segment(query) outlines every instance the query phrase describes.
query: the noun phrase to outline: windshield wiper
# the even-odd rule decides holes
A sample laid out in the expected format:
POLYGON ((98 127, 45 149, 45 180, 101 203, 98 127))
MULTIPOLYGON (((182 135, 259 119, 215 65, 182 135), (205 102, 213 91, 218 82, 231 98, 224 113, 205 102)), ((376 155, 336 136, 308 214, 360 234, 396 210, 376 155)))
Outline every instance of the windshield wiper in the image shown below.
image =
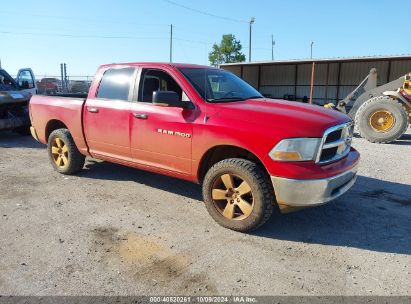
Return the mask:
POLYGON ((236 96, 230 97, 217 98, 211 99, 207 99, 207 101, 212 102, 216 102, 233 101, 244 101, 250 99, 260 99, 264 98, 263 96, 259 95, 254 95, 256 96, 252 96, 245 98, 240 97, 236 96))
POLYGON ((223 98, 207 99, 207 101, 212 102, 216 102, 233 101, 244 101, 245 99, 241 97, 225 97, 223 98))

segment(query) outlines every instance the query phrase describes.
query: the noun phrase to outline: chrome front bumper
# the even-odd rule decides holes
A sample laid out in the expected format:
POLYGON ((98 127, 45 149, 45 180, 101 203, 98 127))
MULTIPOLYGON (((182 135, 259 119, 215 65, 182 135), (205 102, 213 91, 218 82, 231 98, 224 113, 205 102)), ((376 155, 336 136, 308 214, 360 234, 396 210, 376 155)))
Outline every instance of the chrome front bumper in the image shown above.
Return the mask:
POLYGON ((294 208, 298 209, 316 206, 324 204, 339 197, 351 188, 354 184, 357 178, 358 165, 355 167, 339 175, 323 179, 307 180, 302 180, 290 179, 279 177, 271 177, 277 201, 280 207, 280 209, 286 211, 286 209, 294 208))

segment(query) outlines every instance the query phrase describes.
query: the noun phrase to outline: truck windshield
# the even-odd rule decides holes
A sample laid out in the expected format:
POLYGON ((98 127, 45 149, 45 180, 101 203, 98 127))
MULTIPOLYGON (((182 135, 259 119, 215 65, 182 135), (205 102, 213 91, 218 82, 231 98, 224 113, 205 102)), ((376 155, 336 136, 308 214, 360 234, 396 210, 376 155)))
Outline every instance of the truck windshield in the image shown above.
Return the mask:
POLYGON ((17 90, 17 85, 13 78, 4 70, 0 70, 0 91, 8 91, 17 90))
POLYGON ((220 69, 204 68, 179 68, 180 71, 186 78, 201 96, 205 100, 212 103, 241 101, 254 98, 263 98, 263 96, 255 89, 243 80, 231 73, 220 69))

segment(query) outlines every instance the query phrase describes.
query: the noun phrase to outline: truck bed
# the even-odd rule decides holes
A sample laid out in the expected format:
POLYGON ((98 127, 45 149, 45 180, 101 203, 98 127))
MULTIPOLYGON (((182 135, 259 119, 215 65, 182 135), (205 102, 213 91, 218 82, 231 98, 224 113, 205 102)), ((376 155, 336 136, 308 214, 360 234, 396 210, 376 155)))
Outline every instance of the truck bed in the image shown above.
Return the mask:
POLYGON ((32 125, 36 130, 39 141, 45 144, 47 144, 48 137, 53 124, 58 122, 63 123, 65 127, 69 129, 79 150, 87 153, 87 147, 83 132, 83 124, 82 122, 83 108, 86 98, 83 94, 81 94, 82 98, 57 96, 50 96, 34 95, 30 101, 30 114, 32 125))

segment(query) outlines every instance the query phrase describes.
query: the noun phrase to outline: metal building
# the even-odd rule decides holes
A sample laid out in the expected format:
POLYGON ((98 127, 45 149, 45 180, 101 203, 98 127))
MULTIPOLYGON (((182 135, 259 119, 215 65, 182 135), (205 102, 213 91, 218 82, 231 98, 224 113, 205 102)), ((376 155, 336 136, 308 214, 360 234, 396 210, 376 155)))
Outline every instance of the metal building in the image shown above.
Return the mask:
POLYGON ((241 77, 256 88, 263 94, 273 98, 295 100, 300 101, 312 99, 313 103, 322 104, 343 99, 360 84, 360 83, 368 74, 371 68, 376 68, 379 76, 378 78, 379 86, 396 79, 403 75, 411 72, 411 55, 405 56, 391 56, 321 59, 297 60, 275 61, 243 63, 225 64, 221 65, 221 68, 228 70, 241 77))

